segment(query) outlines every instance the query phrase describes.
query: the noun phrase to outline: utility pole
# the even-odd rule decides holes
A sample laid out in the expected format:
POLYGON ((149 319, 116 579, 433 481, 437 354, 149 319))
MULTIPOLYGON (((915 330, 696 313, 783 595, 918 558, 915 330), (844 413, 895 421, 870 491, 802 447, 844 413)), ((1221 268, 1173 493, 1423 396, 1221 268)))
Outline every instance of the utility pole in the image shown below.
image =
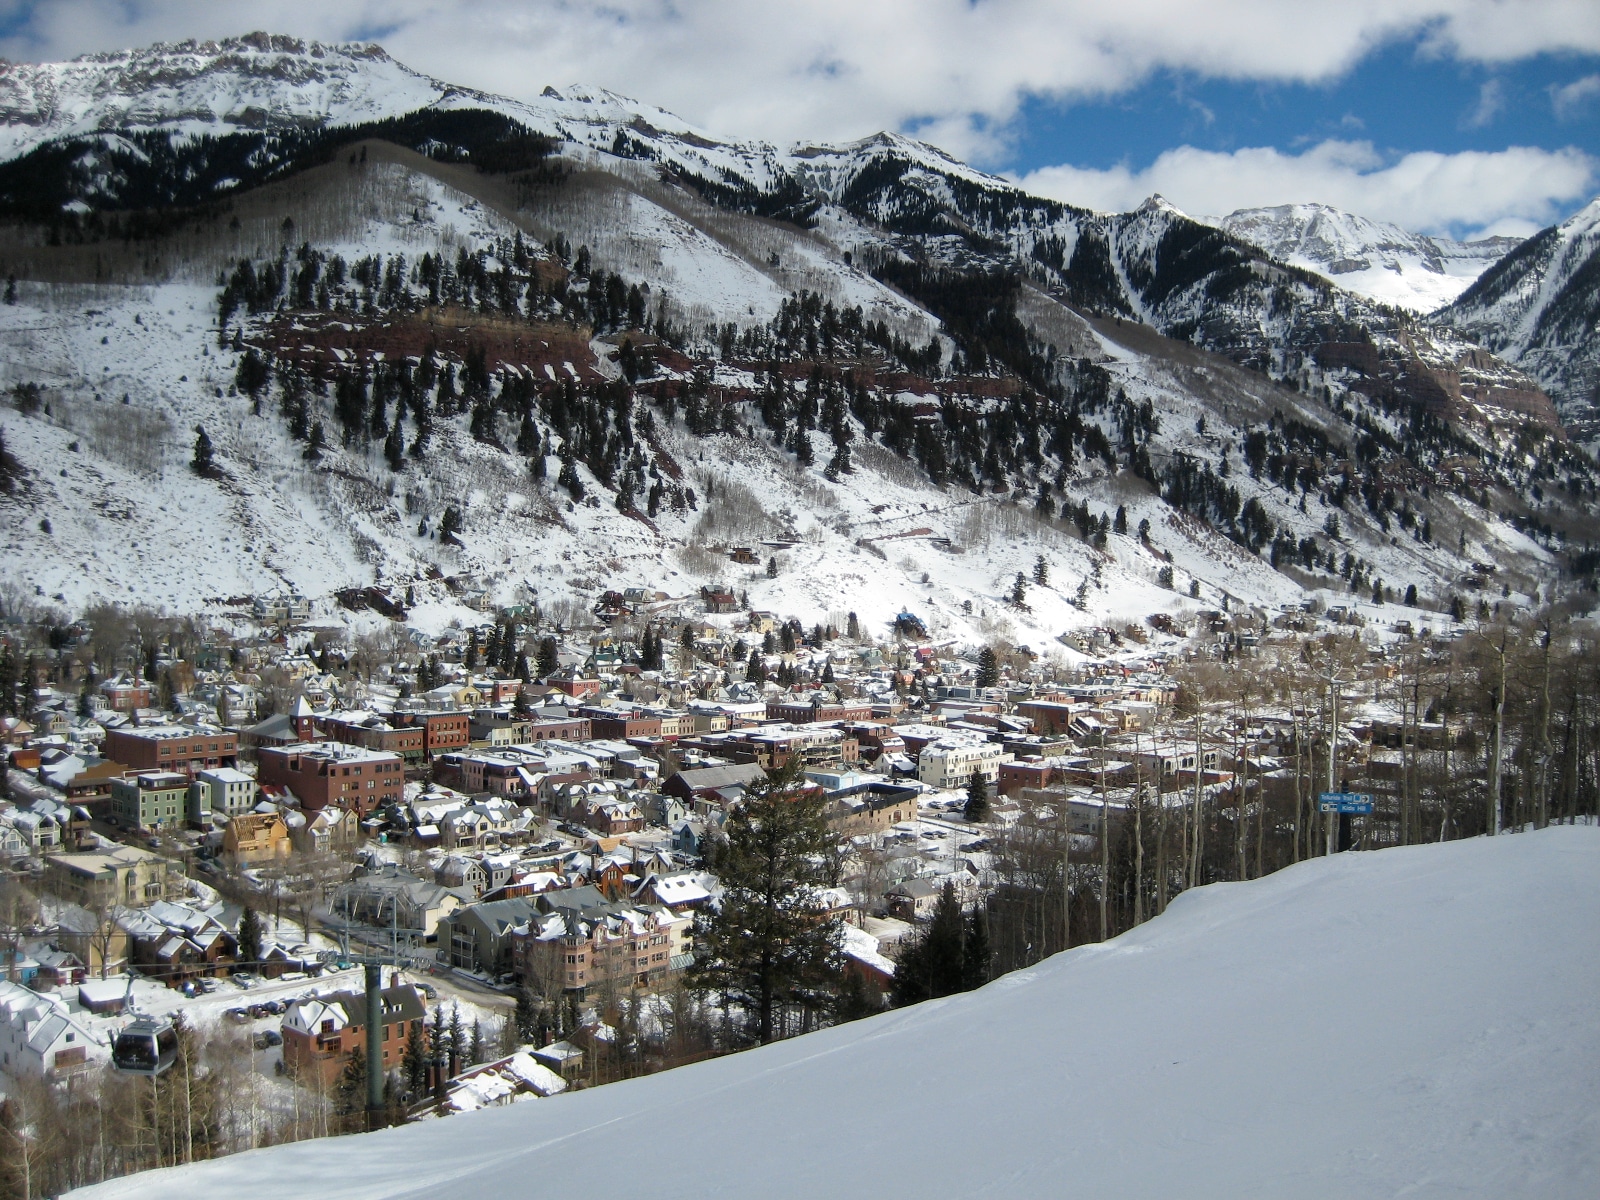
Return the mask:
POLYGON ((1196 753, 1194 763, 1193 834, 1190 848, 1191 856, 1188 886, 1192 888, 1199 884, 1202 856, 1202 834, 1201 829, 1203 752, 1201 718, 1198 711, 1194 715, 1196 753))
MULTIPOLYGON (((1329 675, 1331 711, 1328 760, 1328 773, 1327 792, 1337 792, 1336 773, 1338 735, 1338 678, 1336 670, 1329 675)), ((1339 817, 1333 813, 1324 813, 1326 840, 1326 854, 1331 856, 1337 852, 1339 817)))

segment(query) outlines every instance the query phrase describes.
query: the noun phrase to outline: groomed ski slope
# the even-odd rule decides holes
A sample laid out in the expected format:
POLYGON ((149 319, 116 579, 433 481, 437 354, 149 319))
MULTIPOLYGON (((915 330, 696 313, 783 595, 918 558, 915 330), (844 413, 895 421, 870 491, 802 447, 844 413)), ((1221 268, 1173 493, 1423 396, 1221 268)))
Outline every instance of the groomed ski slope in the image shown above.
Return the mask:
POLYGON ((1319 860, 1254 883, 1208 887, 1179 898, 1165 916, 1103 947, 1085 947, 966 995, 637 1081, 360 1137, 310 1142, 112 1182, 75 1194, 85 1200, 163 1200, 174 1195, 256 1200, 643 1194, 658 1200, 683 1198, 1110 1197, 1212 1198, 1494 1197, 1589 1198, 1600 1194, 1600 1021, 1600 830, 1562 826, 1545 832, 1319 860))

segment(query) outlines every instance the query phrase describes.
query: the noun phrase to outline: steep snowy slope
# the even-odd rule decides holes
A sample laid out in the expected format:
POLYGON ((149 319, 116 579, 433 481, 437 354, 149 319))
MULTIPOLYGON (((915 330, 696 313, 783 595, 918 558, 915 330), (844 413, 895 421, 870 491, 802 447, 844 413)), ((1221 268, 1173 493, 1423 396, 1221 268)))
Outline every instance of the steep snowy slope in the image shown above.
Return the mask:
POLYGON ((1585 440, 1600 439, 1600 199, 1566 220, 1529 239, 1485 274, 1439 317, 1537 377, 1559 404, 1567 421, 1578 426, 1585 440))
POLYGON ((1600 1154, 1592 1134, 1600 1102, 1600 1029, 1593 1020, 1593 985, 1600 972, 1600 831, 1558 826, 1538 833, 1315 860, 1254 883, 1210 886, 1182 896, 1166 915, 1109 943, 1068 952, 978 991, 653 1077, 372 1135, 304 1143, 120 1180, 73 1194, 87 1200, 160 1200, 175 1193, 280 1200, 311 1194, 336 1200, 539 1194, 572 1187, 686 1200, 709 1196, 793 1198, 975 1197, 1294 1198, 1463 1197, 1587 1200, 1600 1190, 1600 1154))
POLYGON ((1466 242, 1415 234, 1390 223, 1374 221, 1321 204, 1295 204, 1263 208, 1243 209, 1219 218, 1201 218, 1227 232, 1261 247, 1272 257, 1325 275, 1346 289, 1374 300, 1418 312, 1430 312, 1451 302, 1482 273, 1519 244, 1521 239, 1498 237, 1466 242))

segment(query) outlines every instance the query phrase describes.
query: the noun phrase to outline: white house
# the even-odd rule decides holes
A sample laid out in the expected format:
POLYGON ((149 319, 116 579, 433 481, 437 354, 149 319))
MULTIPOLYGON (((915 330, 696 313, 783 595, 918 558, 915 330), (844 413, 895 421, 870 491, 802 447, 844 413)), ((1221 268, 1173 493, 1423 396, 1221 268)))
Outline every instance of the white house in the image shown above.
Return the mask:
POLYGON ((256 781, 250 776, 234 768, 223 767, 197 772, 191 785, 190 820, 198 825, 212 814, 221 814, 230 818, 251 811, 256 802, 256 781))
POLYGON ((55 1078, 82 1071, 109 1058, 109 1048, 70 1015, 65 1002, 56 996, 37 993, 19 984, 0 981, 0 1069, 11 1075, 55 1078))
POLYGON ((929 786, 946 789, 959 788, 966 785, 976 770, 992 785, 997 782, 999 766, 1014 757, 997 743, 942 739, 924 747, 918 759, 918 779, 929 786))

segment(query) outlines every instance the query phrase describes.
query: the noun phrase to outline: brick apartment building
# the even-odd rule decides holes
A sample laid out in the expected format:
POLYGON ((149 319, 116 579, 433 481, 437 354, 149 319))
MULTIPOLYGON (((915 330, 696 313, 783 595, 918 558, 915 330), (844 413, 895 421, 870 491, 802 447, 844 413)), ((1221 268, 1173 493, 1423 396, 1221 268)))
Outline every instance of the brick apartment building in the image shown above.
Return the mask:
POLYGON ((202 726, 153 726, 144 728, 107 730, 104 757, 122 764, 132 771, 176 771, 193 775, 202 770, 238 766, 238 737, 230 731, 202 726))
POLYGON ((470 742, 470 714, 459 711, 430 711, 426 712, 396 712, 390 718, 394 725, 403 728, 421 728, 424 736, 423 752, 425 760, 430 761, 439 754, 465 748, 470 742))
POLYGON ((427 757, 426 728, 399 726, 372 714, 348 714, 341 716, 328 715, 323 721, 324 732, 328 740, 398 755, 409 766, 420 766, 427 757))
POLYGON ((581 715, 589 721, 594 739, 628 740, 634 738, 660 738, 662 722, 659 718, 624 709, 609 709, 587 707, 581 710, 581 715))
POLYGON ((819 701, 781 700, 768 702, 766 706, 767 719, 798 724, 835 721, 869 721, 873 715, 871 703, 826 703, 819 701))
POLYGON ((399 755, 336 742, 321 742, 278 747, 263 747, 259 753, 258 783, 264 787, 277 786, 291 790, 308 812, 331 806, 352 810, 365 817, 381 805, 402 800, 405 766, 399 755))

